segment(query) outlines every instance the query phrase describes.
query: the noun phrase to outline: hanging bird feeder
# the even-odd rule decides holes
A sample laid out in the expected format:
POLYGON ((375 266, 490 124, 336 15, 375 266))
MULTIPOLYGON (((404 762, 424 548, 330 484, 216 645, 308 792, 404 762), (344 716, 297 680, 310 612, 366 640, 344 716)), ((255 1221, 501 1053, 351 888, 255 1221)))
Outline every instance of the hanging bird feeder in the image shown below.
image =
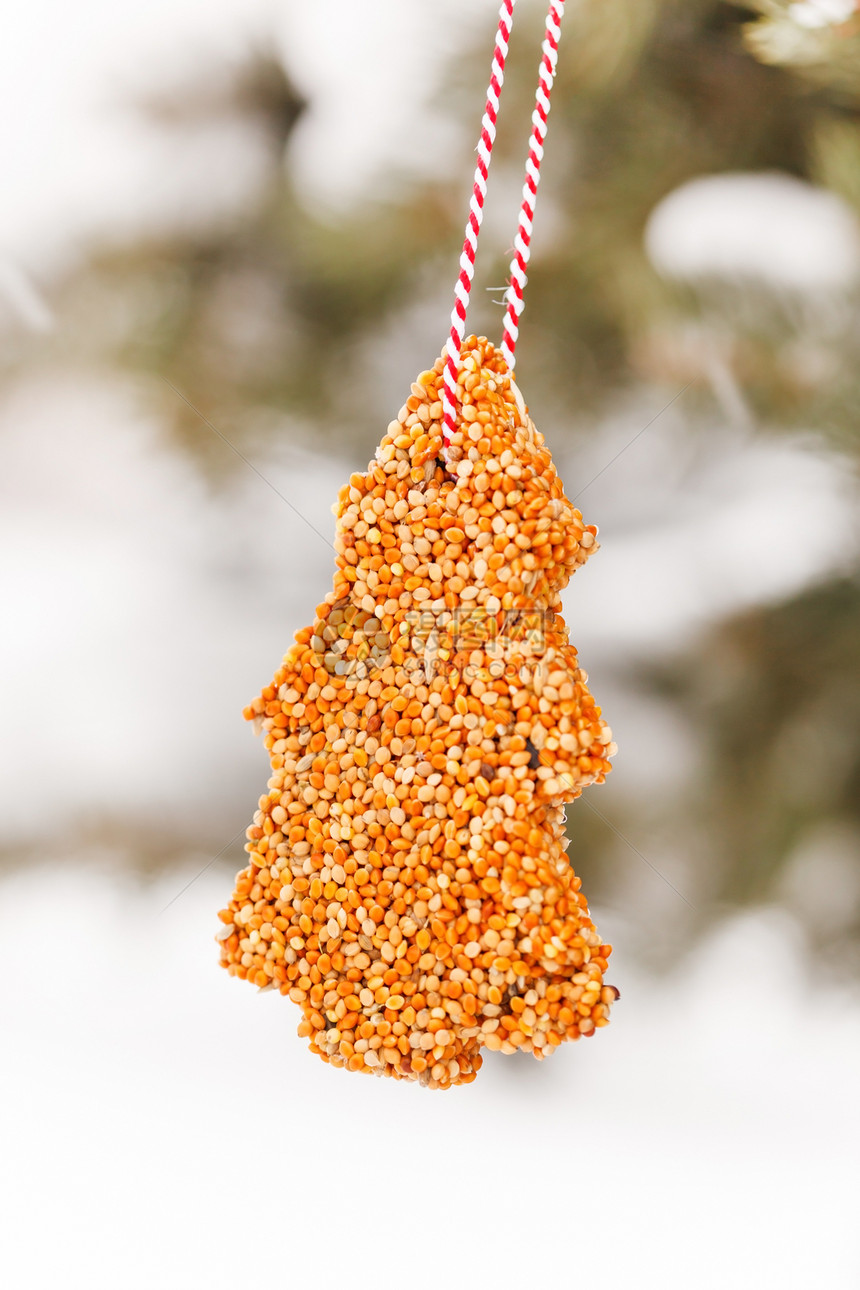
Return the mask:
POLYGON ((502 345, 464 333, 514 2, 502 6, 449 342, 432 368, 420 374, 366 472, 354 474, 337 498, 334 581, 311 626, 301 629, 273 680, 245 711, 264 731, 273 773, 248 835, 249 860, 221 917, 221 961, 230 974, 289 997, 302 1011, 298 1030, 314 1052, 336 1067, 415 1080, 435 1089, 472 1081, 481 1065, 481 1048, 541 1056, 606 1024, 617 990, 603 982, 611 947, 601 941, 566 853, 564 807, 608 773, 615 747, 561 617, 560 593, 575 570, 597 549, 596 531, 570 502, 512 376, 537 190, 564 3, 550 4, 502 345))

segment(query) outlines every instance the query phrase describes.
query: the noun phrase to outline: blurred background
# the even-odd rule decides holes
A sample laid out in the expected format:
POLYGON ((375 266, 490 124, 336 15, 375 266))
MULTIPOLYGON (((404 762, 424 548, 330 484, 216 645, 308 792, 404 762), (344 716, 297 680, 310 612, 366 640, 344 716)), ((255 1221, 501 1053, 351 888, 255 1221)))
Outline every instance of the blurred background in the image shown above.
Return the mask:
MULTIPOLYGON (((366 463, 413 380, 445 344, 498 0, 156 1, 138 8, 38 0, 9 17, 0 58, 0 580, 3 622, 0 1003, 4 1257, 14 1286, 223 1287, 254 1278, 305 1284, 517 1285, 598 1276, 605 1287, 856 1287, 860 1282, 857 1232, 860 1045, 860 532, 860 14, 854 0, 581 0, 568 4, 518 357, 518 380, 571 496, 600 531, 601 550, 564 595, 571 635, 620 746, 611 778, 569 809, 570 850, 622 990, 610 1029, 541 1063, 489 1053, 476 1084, 444 1094, 337 1072, 306 1053, 292 1005, 219 973, 213 936, 267 772, 266 753, 240 715, 330 585, 335 491, 366 463)), ((519 0, 468 327, 498 340, 546 6, 519 0)))

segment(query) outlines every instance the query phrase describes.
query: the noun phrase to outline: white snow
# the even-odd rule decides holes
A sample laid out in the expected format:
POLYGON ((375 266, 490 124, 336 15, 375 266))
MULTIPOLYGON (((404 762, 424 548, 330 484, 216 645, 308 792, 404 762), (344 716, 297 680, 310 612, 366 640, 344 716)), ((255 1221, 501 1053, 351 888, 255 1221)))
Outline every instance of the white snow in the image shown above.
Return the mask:
POLYGON ((491 40, 498 0, 472 0, 467 12, 459 0, 412 0, 408 6, 385 0, 329 0, 325 5, 279 0, 152 0, 144 6, 117 6, 106 0, 79 0, 73 7, 54 0, 36 0, 8 10, 0 50, 0 147, 4 170, 4 198, 0 212, 0 246, 38 272, 70 249, 81 235, 113 233, 181 216, 210 219, 239 206, 261 160, 249 134, 218 123, 176 132, 171 142, 155 134, 129 102, 207 72, 214 79, 253 49, 279 48, 298 87, 314 100, 295 138, 290 162, 305 200, 335 212, 347 210, 374 185, 384 184, 398 167, 425 173, 444 163, 454 146, 464 155, 459 132, 426 115, 441 59, 454 41, 466 39, 478 28, 491 40))
POLYGON ((770 287, 809 291, 840 290, 852 287, 860 275, 860 228, 852 210, 838 195, 782 173, 725 173, 698 177, 676 188, 655 207, 646 226, 645 247, 655 267, 667 276, 693 280, 709 276, 762 283, 770 287))
MULTIPOLYGON (((611 1290, 756 1290, 760 1288, 854 1290, 859 1272, 855 1235, 860 1000, 804 970, 793 924, 769 910, 735 919, 702 946, 688 968, 663 981, 649 978, 618 954, 610 976, 623 992, 609 1028, 543 1062, 490 1054, 475 1084, 441 1094, 327 1068, 295 1035, 297 1009, 276 994, 261 995, 217 968, 214 913, 228 893, 230 877, 209 871, 161 916, 159 912, 207 857, 143 893, 94 869, 34 865, 22 855, 22 871, 1 881, 0 1008, 4 1053, 4 1094, 0 1108, 4 1266, 9 1285, 42 1290, 149 1290, 153 1287, 348 1284, 358 1290, 401 1282, 423 1290, 439 1287, 596 1284, 611 1290)), ((597 910, 604 935, 613 932, 613 911, 597 910)))
POLYGON ((797 593, 831 569, 848 569, 856 556, 858 537, 853 479, 844 461, 802 441, 774 441, 751 435, 717 433, 712 450, 691 438, 681 409, 659 422, 589 486, 591 461, 611 460, 613 440, 623 449, 646 419, 644 408, 637 423, 630 414, 600 442, 601 456, 593 448, 578 455, 575 475, 565 468, 565 488, 589 521, 599 520, 601 548, 564 593, 567 618, 575 637, 580 622, 598 645, 645 652, 670 648, 723 616, 797 593))
POLYGON ((788 8, 788 14, 799 26, 811 29, 817 29, 846 22, 856 10, 856 0, 802 0, 802 2, 790 4, 788 8))
MULTIPOLYGON (((86 813, 161 812, 181 805, 189 813, 218 798, 243 767, 263 769, 265 756, 240 711, 270 678, 297 628, 310 620, 334 569, 332 499, 350 469, 336 460, 294 449, 270 457, 246 451, 287 503, 230 452, 201 420, 198 434, 212 440, 234 484, 221 492, 209 492, 196 466, 166 446, 138 391, 103 374, 94 378, 57 377, 17 386, 0 405, 5 468, 0 476, 0 596, 4 611, 4 665, 0 672, 0 701, 8 756, 0 788, 3 836, 71 827, 86 813)), ((147 395, 170 400, 178 397, 166 387, 147 395)), ((229 439, 231 426, 217 426, 229 439)))

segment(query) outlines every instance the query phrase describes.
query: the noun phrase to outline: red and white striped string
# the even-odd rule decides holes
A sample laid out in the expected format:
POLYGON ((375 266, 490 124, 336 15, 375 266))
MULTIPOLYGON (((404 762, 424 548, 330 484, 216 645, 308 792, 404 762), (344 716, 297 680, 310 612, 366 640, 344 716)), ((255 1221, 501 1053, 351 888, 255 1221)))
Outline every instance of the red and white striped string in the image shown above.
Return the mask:
MULTIPOLYGON (((461 348, 465 334, 465 319, 474 275, 478 236, 481 226, 505 64, 513 21, 514 0, 502 1, 494 51, 492 73, 478 148, 478 159, 451 320, 451 328, 447 345, 443 392, 443 453, 446 457, 457 422, 457 387, 461 348)), ((508 289, 502 351, 509 368, 513 370, 519 320, 522 313, 536 200, 548 123, 551 93, 556 73, 561 25, 566 0, 552 0, 547 17, 523 192, 508 289)))
POLYGON ((563 0, 553 0, 548 11, 535 105, 532 117, 532 129, 525 171, 525 181, 512 262, 510 268, 510 284, 505 295, 508 301, 501 349, 508 366, 513 372, 520 317, 524 306, 524 292, 527 279, 526 269, 529 261, 534 214, 551 103, 551 94, 557 68, 558 48, 565 5, 563 0))
POLYGON ((502 0, 493 56, 492 71, 477 151, 478 156, 463 249, 460 259, 460 272, 455 288, 455 302, 451 317, 451 328, 447 346, 447 355, 443 393, 443 452, 447 452, 457 421, 457 382, 461 350, 465 332, 466 313, 474 274, 478 237, 482 221, 488 174, 496 131, 496 123, 516 0, 502 0))

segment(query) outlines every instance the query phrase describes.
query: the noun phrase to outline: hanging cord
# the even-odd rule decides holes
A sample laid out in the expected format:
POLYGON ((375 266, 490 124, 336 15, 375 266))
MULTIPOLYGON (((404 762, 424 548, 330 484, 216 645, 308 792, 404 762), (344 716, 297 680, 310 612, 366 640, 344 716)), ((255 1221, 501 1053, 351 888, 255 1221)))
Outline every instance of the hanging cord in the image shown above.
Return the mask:
MULTIPOLYGON (((503 0, 494 50, 493 67, 478 149, 478 159, 451 319, 443 386, 443 455, 446 459, 457 420, 457 382, 461 349, 465 333, 465 320, 474 274, 478 237, 481 226, 505 64, 513 21, 514 0, 503 0)), ((522 314, 537 195, 558 58, 558 48, 566 0, 551 0, 547 16, 522 198, 506 296, 507 304, 501 350, 509 368, 513 373, 520 318, 522 314)))
POLYGON ((550 98, 557 68, 558 48, 565 5, 563 0, 552 0, 548 12, 539 75, 539 81, 532 121, 533 125, 525 171, 526 175, 516 237, 514 243, 514 255, 510 268, 510 284, 506 293, 507 305, 501 350, 509 368, 513 373, 519 320, 523 310, 534 215, 550 109, 550 98))
POLYGON ((512 25, 515 0, 502 0, 493 58, 492 71, 477 151, 478 156, 463 249, 460 259, 460 272, 455 289, 455 303, 451 317, 451 329, 448 341, 443 394, 443 453, 446 457, 457 420, 457 382, 461 349, 465 333, 465 319, 474 274, 478 237, 482 221, 488 174, 495 137, 499 100, 512 25))

